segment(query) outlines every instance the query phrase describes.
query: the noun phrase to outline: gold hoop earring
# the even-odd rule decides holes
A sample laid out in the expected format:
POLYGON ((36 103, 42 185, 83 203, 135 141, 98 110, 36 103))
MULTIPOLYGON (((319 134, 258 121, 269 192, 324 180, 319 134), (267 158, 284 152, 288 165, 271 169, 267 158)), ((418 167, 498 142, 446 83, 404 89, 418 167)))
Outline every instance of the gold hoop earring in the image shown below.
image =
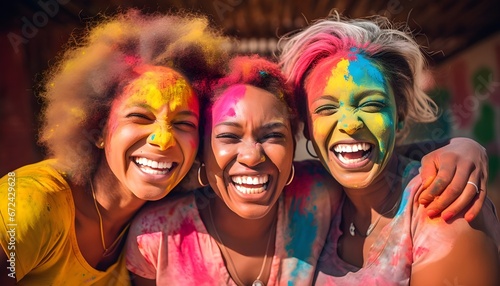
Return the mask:
POLYGON ((309 149, 309 143, 312 141, 308 139, 306 142, 306 150, 309 155, 314 158, 317 159, 318 157, 317 155, 313 154, 312 153, 309 149))
POLYGON ((197 174, 198 181, 200 185, 200 186, 204 187, 208 185, 208 183, 204 184, 202 181, 201 176, 201 168, 206 165, 203 163, 202 162, 198 169, 197 174))
POLYGON ((294 165, 292 164, 291 172, 291 176, 290 178, 285 185, 286 186, 290 185, 294 178, 295 172, 294 165))

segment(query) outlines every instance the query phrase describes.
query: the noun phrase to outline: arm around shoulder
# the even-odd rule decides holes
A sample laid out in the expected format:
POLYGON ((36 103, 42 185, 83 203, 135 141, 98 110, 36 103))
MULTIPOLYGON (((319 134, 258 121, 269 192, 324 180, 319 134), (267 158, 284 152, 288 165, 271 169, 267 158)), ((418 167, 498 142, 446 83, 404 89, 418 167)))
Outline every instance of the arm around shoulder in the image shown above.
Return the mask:
MULTIPOLYGON (((498 241, 496 243, 489 234, 482 226, 478 226, 474 222, 469 225, 464 219, 458 219, 451 224, 461 224, 458 226, 459 232, 445 231, 445 235, 440 237, 452 243, 443 242, 449 246, 449 250, 445 255, 440 256, 439 244, 433 244, 437 247, 429 248, 428 256, 436 256, 439 258, 421 263, 416 263, 412 266, 411 285, 500 285, 500 267, 498 241)), ((453 229, 448 224, 445 229, 453 229)))

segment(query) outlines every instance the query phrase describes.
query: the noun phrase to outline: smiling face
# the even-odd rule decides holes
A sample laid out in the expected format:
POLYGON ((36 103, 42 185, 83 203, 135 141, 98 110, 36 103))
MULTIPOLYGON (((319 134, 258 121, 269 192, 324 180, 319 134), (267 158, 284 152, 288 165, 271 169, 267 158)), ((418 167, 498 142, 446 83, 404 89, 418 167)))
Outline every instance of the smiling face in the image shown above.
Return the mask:
POLYGON ((156 200, 162 198, 175 186, 179 183, 189 170, 194 160, 198 146, 198 138, 199 102, 189 84, 183 76, 171 69, 162 67, 145 67, 140 73, 141 75, 127 86, 122 94, 113 101, 108 121, 106 126, 104 146, 107 163, 109 167, 121 184, 135 194, 138 198, 146 200, 156 200))
POLYGON ((368 186, 380 175, 390 158, 394 147, 396 134, 395 125, 397 120, 395 99, 380 68, 372 61, 359 54, 353 53, 348 53, 324 60, 316 66, 306 80, 305 85, 308 107, 308 126, 311 131, 316 152, 329 171, 343 186, 351 188, 362 188, 368 186))
POLYGON ((255 219, 265 216, 276 203, 290 175, 294 151, 294 144, 287 107, 274 95, 262 89, 248 85, 234 85, 227 89, 212 106, 210 120, 205 131, 205 139, 203 160, 206 165, 206 170, 210 185, 216 193, 233 212, 244 218, 255 219))

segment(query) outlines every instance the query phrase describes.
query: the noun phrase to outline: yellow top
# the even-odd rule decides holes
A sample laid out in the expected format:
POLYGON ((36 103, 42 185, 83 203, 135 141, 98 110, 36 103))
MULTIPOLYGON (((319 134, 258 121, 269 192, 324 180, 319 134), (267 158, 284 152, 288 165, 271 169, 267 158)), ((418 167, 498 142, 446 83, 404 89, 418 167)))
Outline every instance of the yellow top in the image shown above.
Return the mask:
POLYGON ((0 243, 10 262, 9 273, 14 273, 19 285, 130 285, 129 276, 125 266, 124 255, 120 256, 119 260, 105 271, 99 271, 90 266, 81 254, 77 242, 75 231, 75 208, 71 190, 64 176, 53 167, 55 160, 48 160, 25 166, 6 175, 0 179, 0 243))

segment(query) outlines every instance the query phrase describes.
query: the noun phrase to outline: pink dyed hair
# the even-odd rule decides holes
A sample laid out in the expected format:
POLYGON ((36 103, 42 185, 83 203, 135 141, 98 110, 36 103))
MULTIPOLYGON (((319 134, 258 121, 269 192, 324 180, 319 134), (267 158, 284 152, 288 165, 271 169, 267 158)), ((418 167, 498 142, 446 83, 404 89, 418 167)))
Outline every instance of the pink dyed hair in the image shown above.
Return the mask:
MULTIPOLYGON (((271 61, 256 55, 251 56, 239 56, 235 57, 229 62, 227 71, 225 76, 220 79, 214 84, 212 97, 210 99, 210 103, 206 105, 205 114, 209 113, 212 105, 226 89, 233 85, 240 84, 245 84, 254 86, 265 90, 273 94, 282 101, 288 108, 290 115, 290 121, 293 134, 296 135, 298 130, 298 121, 297 110, 291 87, 288 84, 277 63, 271 61)), ((204 118, 210 118, 206 116, 204 118)))
MULTIPOLYGON (((386 78, 394 93, 396 101, 399 119, 416 122, 428 122, 436 120, 437 106, 420 87, 420 82, 426 62, 419 46, 407 30, 400 30, 393 27, 387 18, 379 16, 374 16, 368 19, 349 19, 342 17, 337 13, 333 13, 330 18, 319 20, 303 30, 289 34, 281 39, 279 45, 281 52, 280 61, 283 71, 292 85, 298 106, 306 107, 306 94, 304 88, 305 80, 310 72, 322 61, 336 55, 340 52, 351 51, 361 54, 375 63, 382 69, 386 78)), ((299 113, 303 120, 307 119, 307 108, 300 108, 299 113)), ((305 136, 309 135, 305 129, 305 136)))

